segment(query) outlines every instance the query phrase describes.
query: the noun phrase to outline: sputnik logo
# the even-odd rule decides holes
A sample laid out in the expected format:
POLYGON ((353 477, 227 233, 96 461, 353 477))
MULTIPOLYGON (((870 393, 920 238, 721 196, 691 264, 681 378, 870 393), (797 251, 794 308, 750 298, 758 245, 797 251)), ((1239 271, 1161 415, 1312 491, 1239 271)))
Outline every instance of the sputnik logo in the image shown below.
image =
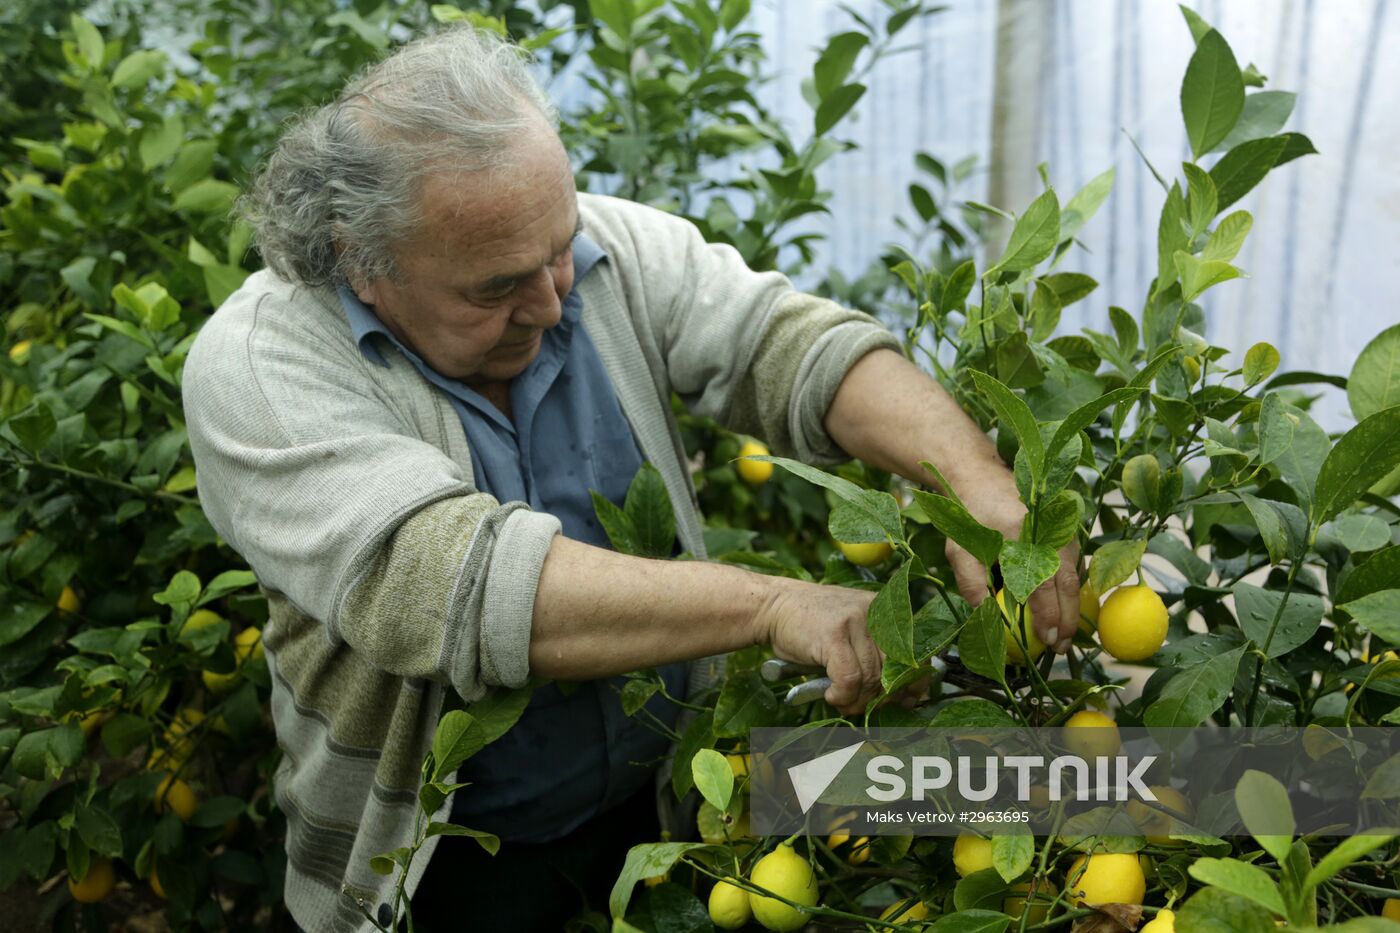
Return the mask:
POLYGON ((801 810, 805 814, 833 782, 850 760, 865 743, 861 741, 836 751, 825 754, 802 764, 788 768, 788 773, 794 787, 801 810))

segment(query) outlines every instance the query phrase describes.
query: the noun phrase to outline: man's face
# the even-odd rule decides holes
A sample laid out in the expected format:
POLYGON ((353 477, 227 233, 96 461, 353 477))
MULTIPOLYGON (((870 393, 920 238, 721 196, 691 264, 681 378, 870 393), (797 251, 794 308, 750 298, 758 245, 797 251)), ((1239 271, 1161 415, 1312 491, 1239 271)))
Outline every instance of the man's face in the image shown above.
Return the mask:
POLYGON ((543 331, 556 325, 573 282, 572 244, 579 222, 574 180, 570 164, 556 136, 541 124, 540 128, 515 146, 513 162, 502 170, 473 174, 445 172, 428 176, 421 189, 425 221, 417 235, 395 252, 403 283, 380 279, 354 286, 358 297, 372 308, 390 331, 439 373, 477 387, 506 382, 523 372, 538 354, 543 331))

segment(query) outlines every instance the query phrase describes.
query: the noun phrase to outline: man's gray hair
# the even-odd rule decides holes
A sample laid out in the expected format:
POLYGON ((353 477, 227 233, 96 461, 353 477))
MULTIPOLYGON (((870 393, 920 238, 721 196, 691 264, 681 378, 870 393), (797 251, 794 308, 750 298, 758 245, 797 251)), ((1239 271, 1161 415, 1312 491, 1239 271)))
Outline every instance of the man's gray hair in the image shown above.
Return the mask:
POLYGON ((423 178, 435 171, 473 172, 497 168, 511 161, 511 147, 543 119, 556 128, 557 112, 528 69, 528 53, 494 33, 461 24, 407 44, 352 78, 336 101, 295 117, 236 209, 254 228, 254 241, 267 265, 282 278, 310 285, 401 277, 392 252, 422 221, 419 192, 423 178))

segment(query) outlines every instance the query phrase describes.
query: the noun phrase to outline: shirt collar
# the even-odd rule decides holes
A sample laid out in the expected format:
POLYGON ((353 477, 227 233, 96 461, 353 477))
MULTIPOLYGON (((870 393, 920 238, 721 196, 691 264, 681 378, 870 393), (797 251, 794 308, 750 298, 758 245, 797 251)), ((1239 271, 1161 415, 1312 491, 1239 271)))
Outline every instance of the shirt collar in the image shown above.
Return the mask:
MULTIPOLYGON (((362 302, 349 286, 343 282, 337 284, 336 289, 356 344, 366 358, 385 368, 389 364, 370 338, 374 334, 380 334, 413 359, 414 355, 410 353, 376 315, 371 307, 362 302)), ((563 313, 565 319, 571 322, 576 321, 580 313, 582 301, 577 295, 578 285, 597 263, 608 257, 605 250, 581 232, 573 241, 574 286, 564 304, 563 313)))

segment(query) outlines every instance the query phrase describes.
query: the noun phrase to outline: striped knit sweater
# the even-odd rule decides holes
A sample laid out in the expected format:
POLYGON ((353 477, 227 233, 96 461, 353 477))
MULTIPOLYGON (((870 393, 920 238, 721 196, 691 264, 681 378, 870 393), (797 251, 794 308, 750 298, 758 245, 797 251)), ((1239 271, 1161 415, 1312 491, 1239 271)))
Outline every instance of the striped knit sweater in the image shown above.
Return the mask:
MULTIPOLYGON (((296 922, 311 932, 371 929, 345 887, 374 892, 364 905, 371 913, 390 898, 392 880, 371 872, 370 857, 412 842, 420 765, 445 702, 466 705, 527 683, 529 638, 539 570, 560 523, 551 516, 477 492, 463 427, 444 396, 386 341, 379 344, 389 368, 369 364, 356 346, 334 290, 293 285, 265 271, 253 275, 208 321, 189 352, 184 375, 184 403, 202 505, 215 528, 255 571, 271 607, 265 642, 273 679, 272 714, 284 757, 275 781, 276 799, 288 818, 286 902, 296 922)), ((823 429, 823 417, 845 372, 866 352, 898 342, 868 316, 796 291, 782 274, 749 271, 732 247, 706 244, 693 225, 660 211, 621 200, 580 193, 582 228, 609 256, 581 284, 585 326, 597 346, 644 456, 660 470, 675 509, 681 544, 704 559, 700 518, 670 397, 734 430, 763 438, 779 453, 820 464, 843 457, 823 429)), ((698 689, 718 676, 720 658, 693 664, 692 683, 698 689)), ((415 862, 407 886, 411 893, 432 855, 433 839, 415 862)))

